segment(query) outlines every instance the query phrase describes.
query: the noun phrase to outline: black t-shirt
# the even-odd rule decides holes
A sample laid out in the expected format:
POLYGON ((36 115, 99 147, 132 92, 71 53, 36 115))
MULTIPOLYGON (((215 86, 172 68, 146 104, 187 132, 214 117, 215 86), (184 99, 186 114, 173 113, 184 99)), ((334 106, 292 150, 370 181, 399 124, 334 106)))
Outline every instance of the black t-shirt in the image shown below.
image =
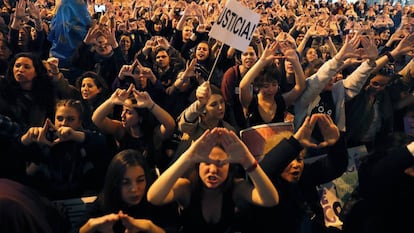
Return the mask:
MULTIPOLYGON (((319 113, 323 113, 329 115, 333 121, 335 118, 335 105, 333 99, 332 92, 330 91, 324 91, 320 93, 320 98, 321 98, 318 104, 313 108, 311 112, 312 114, 319 113)), ((323 141, 323 138, 318 126, 316 124, 312 135, 317 141, 323 141)))

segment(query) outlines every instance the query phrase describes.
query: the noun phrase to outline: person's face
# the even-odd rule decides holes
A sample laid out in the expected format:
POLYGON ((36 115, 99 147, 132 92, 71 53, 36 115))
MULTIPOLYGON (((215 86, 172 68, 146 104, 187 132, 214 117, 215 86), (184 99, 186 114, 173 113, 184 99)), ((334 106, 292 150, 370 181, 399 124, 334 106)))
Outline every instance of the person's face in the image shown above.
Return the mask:
POLYGON ((86 100, 93 100, 101 91, 101 90, 96 84, 93 78, 92 78, 87 77, 83 79, 81 85, 81 94, 83 99, 86 100))
POLYGON ((60 106, 56 108, 55 117, 55 121, 54 123, 57 128, 63 127, 69 127, 76 130, 80 128, 82 123, 79 113, 75 108, 67 106, 60 106))
POLYGON ((32 39, 35 40, 37 37, 37 32, 35 28, 33 27, 31 27, 31 31, 30 31, 32 39))
POLYGON ((254 65, 257 60, 257 55, 253 47, 251 46, 249 46, 246 51, 241 54, 241 60, 242 64, 245 68, 249 69, 254 65))
POLYGON ((343 79, 343 77, 342 73, 338 73, 332 78, 331 78, 324 88, 323 91, 332 91, 334 83, 336 83, 338 81, 343 79))
POLYGON ((318 56, 317 51, 313 48, 309 48, 306 53, 306 60, 307 58, 308 62, 312 62, 314 60, 318 58, 318 56))
POLYGON ((390 80, 390 78, 381 74, 377 74, 376 76, 371 79, 368 85, 367 89, 373 93, 375 94, 380 92, 384 90, 388 84, 390 80))
POLYGON ((303 155, 302 152, 297 158, 290 162, 290 163, 284 170, 281 174, 281 177, 285 180, 290 183, 296 183, 299 181, 303 171, 304 166, 304 162, 303 155))
POLYGON ((297 46, 301 43, 304 37, 304 34, 299 34, 296 38, 296 40, 295 41, 297 46))
POLYGON ((192 32, 193 28, 190 26, 184 26, 182 33, 183 33, 183 37, 182 35, 184 41, 190 40, 191 34, 192 36, 193 30, 192 32))
POLYGON ((129 127, 133 127, 139 123, 139 116, 137 111, 132 107, 132 103, 130 99, 126 100, 124 106, 123 104, 123 109, 121 115, 121 121, 123 125, 123 127, 127 128, 129 127))
POLYGON ((199 176, 206 187, 212 189, 218 188, 222 184, 224 183, 228 176, 229 164, 226 160, 227 160, 227 155, 222 149, 218 147, 214 147, 210 153, 209 158, 212 162, 204 162, 200 163, 199 168, 199 176))
POLYGON ((380 39, 383 40, 388 40, 390 36, 390 30, 386 29, 388 30, 386 30, 381 33, 380 34, 380 39))
POLYGON ((154 26, 154 31, 159 32, 162 30, 162 24, 160 23, 155 23, 154 26))
POLYGON ((36 71, 33 65, 33 61, 30 58, 26 57, 19 57, 16 61, 13 67, 13 72, 15 80, 25 89, 31 89, 31 85, 33 80, 36 76, 36 71))
POLYGON ((159 67, 164 68, 168 67, 170 62, 170 58, 167 52, 167 51, 162 50, 160 51, 156 54, 156 62, 158 66, 159 67))
POLYGON ((202 61, 207 59, 209 55, 209 48, 208 44, 204 43, 199 43, 196 49, 196 51, 195 55, 197 60, 202 61))
POLYGON ((263 83, 261 89, 260 87, 260 91, 264 96, 268 96, 270 97, 275 96, 279 88, 279 84, 278 81, 273 81, 271 82, 265 82, 263 83))
POLYGON ((112 47, 113 46, 109 45, 107 38, 104 36, 99 36, 96 40, 96 46, 95 44, 96 49, 96 53, 102 56, 105 56, 109 55, 112 51, 112 47))
POLYGON ((293 66, 291 62, 287 60, 285 60, 284 63, 286 74, 294 74, 294 70, 293 66))
POLYGON ((121 50, 126 51, 128 51, 131 47, 131 41, 130 37, 124 35, 124 37, 123 35, 120 39, 120 46, 121 50))
POLYGON ((218 119, 222 119, 224 118, 225 108, 225 102, 223 96, 218 94, 212 94, 209 99, 206 105, 206 117, 214 118, 218 119))
POLYGON ((3 60, 8 60, 10 58, 11 52, 10 48, 8 47, 7 46, 1 39, 0 41, 0 59, 3 60))
POLYGON ((25 30, 21 28, 22 29, 19 29, 18 41, 18 45, 20 46, 24 46, 28 44, 28 43, 29 36, 25 30))
POLYGON ((136 205, 140 203, 145 194, 146 188, 147 183, 144 170, 141 166, 130 166, 126 168, 124 176, 122 180, 121 195, 124 202, 130 206, 136 205))
POLYGON ((140 74, 138 78, 139 79, 135 81, 136 85, 136 89, 139 90, 145 90, 147 88, 148 84, 148 78, 145 76, 141 74, 140 74))

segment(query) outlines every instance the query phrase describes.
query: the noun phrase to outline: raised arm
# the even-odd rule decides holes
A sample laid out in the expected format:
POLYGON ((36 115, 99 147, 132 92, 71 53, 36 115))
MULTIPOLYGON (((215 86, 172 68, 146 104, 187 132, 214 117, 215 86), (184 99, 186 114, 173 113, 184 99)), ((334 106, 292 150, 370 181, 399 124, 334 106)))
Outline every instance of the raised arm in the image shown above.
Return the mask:
POLYGON ((287 47, 287 49, 283 49, 287 45, 283 44, 282 45, 282 50, 284 55, 285 59, 291 63, 293 67, 295 76, 295 86, 289 91, 283 94, 283 97, 287 106, 288 106, 292 105, 301 94, 302 94, 306 87, 305 79, 305 75, 302 68, 298 55, 295 49, 287 47))
POLYGON ((377 66, 375 70, 372 72, 375 72, 381 69, 386 63, 390 62, 394 62, 395 59, 402 55, 406 55, 407 54, 412 53, 412 49, 414 45, 414 32, 407 35, 399 42, 395 48, 387 53, 385 53, 386 55, 379 57, 376 61, 377 66))
POLYGON ((186 133, 191 133, 195 128, 198 123, 198 120, 204 109, 207 102, 211 95, 211 91, 209 82, 204 82, 197 88, 196 93, 197 100, 195 101, 181 113, 178 119, 178 129, 186 133))
POLYGON ((205 161, 216 142, 218 137, 217 129, 206 130, 203 135, 198 138, 173 164, 158 177, 148 190, 147 197, 148 201, 156 205, 160 205, 176 201, 184 205, 188 204, 191 198, 190 181, 185 178, 181 178, 187 170, 195 166, 197 162, 205 161))
POLYGON ((92 120, 97 127, 104 133, 113 135, 117 138, 120 138, 122 135, 122 131, 123 127, 121 121, 111 119, 107 116, 112 113, 115 105, 123 105, 125 100, 128 98, 134 87, 132 83, 128 90, 120 89, 116 89, 112 95, 95 110, 92 116, 92 120))
POLYGON ((244 109, 246 110, 250 104, 251 101, 253 97, 253 93, 251 91, 251 86, 254 81, 257 77, 260 72, 276 58, 275 52, 277 47, 278 46, 276 42, 267 45, 262 55, 258 61, 253 65, 245 75, 241 81, 239 86, 240 88, 240 93, 239 95, 240 101, 244 109))
POLYGON ((160 123, 160 127, 156 130, 155 135, 159 135, 162 140, 162 141, 170 137, 172 134, 175 128, 175 121, 173 117, 164 109, 153 101, 148 93, 149 92, 141 92, 134 89, 133 92, 135 98, 137 102, 138 107, 141 108, 147 108, 156 118, 160 123))
POLYGON ((240 198, 249 202, 257 205, 270 207, 279 204, 279 197, 278 192, 267 175, 265 173, 247 147, 233 131, 224 128, 220 128, 219 131, 221 143, 228 155, 229 163, 237 163, 244 167, 252 183, 245 181, 237 184, 234 193, 236 199, 240 198))

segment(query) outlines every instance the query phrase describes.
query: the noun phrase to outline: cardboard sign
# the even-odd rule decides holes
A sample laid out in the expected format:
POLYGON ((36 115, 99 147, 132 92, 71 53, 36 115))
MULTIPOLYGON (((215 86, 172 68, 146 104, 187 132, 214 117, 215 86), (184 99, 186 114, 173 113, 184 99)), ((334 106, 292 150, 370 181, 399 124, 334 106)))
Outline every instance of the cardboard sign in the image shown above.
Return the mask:
POLYGON ((256 29, 260 19, 260 15, 242 5, 235 0, 229 0, 226 4, 219 16, 217 20, 213 25, 209 33, 209 36, 216 39, 240 51, 245 52, 251 40, 256 29))
POLYGON ((240 131, 240 137, 242 141, 246 144, 250 151, 257 160, 260 160, 263 155, 263 151, 265 146, 266 140, 272 136, 279 133, 283 131, 288 131, 293 132, 293 123, 271 123, 267 124, 263 124, 244 129, 240 131))

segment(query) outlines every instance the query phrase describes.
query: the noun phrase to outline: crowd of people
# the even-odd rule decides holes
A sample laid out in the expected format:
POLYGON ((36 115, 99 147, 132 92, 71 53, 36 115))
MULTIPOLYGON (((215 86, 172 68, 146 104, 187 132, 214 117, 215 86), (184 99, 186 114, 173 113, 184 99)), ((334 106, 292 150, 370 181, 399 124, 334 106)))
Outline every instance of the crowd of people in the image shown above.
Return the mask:
POLYGON ((414 6, 389 2, 369 4, 364 0, 328 2, 311 0, 297 1, 242 0, 238 2, 261 16, 247 50, 240 51, 208 35, 226 2, 215 0, 122 0, 117 1, 89 0, 2 0, 0 19, 0 186, 7 188, 0 191, 0 226, 1 232, 198 232, 289 232, 335 233, 406 232, 413 216, 405 213, 414 206, 414 20, 414 6), (336 210, 343 223, 339 228, 326 225, 317 187, 341 176, 348 168, 348 147, 364 146, 369 154, 358 162, 358 186, 352 193, 358 201, 348 205, 346 211, 336 210), (262 155, 255 157, 239 135, 242 129, 270 123, 292 123, 293 130, 279 133, 266 140, 262 155), (97 195, 83 223, 76 230, 67 222, 62 211, 49 201, 97 195))

